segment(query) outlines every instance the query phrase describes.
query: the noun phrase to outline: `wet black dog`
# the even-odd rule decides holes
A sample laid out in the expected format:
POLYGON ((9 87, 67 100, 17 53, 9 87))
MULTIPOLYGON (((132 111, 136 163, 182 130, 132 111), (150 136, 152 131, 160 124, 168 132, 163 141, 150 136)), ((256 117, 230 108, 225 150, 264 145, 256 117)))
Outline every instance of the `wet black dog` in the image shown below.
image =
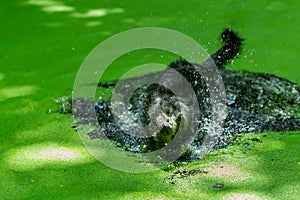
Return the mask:
MULTIPOLYGON (((111 101, 100 100, 96 102, 95 107, 100 130, 89 133, 90 138, 108 138, 124 149, 135 152, 142 152, 153 151, 164 147, 174 139, 181 125, 187 135, 195 130, 196 134, 189 142, 187 138, 179 138, 185 141, 184 144, 189 144, 189 155, 194 158, 198 156, 196 151, 204 145, 203 140, 207 134, 212 112, 211 108, 212 104, 208 88, 204 79, 194 65, 185 60, 179 59, 169 65, 169 69, 162 73, 145 75, 149 79, 163 80, 162 84, 172 80, 167 77, 172 74, 170 69, 176 70, 187 80, 195 94, 196 100, 187 92, 185 97, 179 97, 166 87, 158 84, 143 85, 136 89, 129 99, 129 103, 125 105, 122 103, 126 95, 120 96, 120 102, 114 102, 120 109, 114 108, 117 112, 117 116, 113 114, 111 101), (190 113, 194 102, 197 102, 201 116, 197 118, 191 118, 190 113)), ((244 40, 235 32, 230 29, 225 29, 220 36, 224 45, 209 58, 202 66, 214 64, 219 68, 225 86, 228 114, 221 133, 213 144, 206 144, 209 150, 226 146, 230 144, 230 137, 236 133, 260 133, 266 131, 277 131, 300 130, 299 112, 300 108, 300 90, 299 86, 285 79, 269 74, 227 70, 223 68, 229 61, 239 55, 244 40)), ((142 77, 124 80, 118 90, 125 91, 128 85, 142 77)), ((118 81, 107 83, 99 83, 99 88, 116 87, 118 81)), ((181 87, 177 82, 171 82, 176 86, 181 87)), ((80 102, 78 110, 83 109, 87 110, 92 108, 80 108, 80 102)))
MULTIPOLYGON (((211 113, 211 101, 208 87, 200 72, 199 67, 182 59, 180 59, 170 64, 163 73, 156 73, 123 81, 117 85, 122 94, 118 96, 118 102, 112 103, 119 106, 112 109, 111 102, 98 102, 96 108, 101 129, 108 138, 126 147, 131 151, 152 150, 160 149, 170 143, 176 135, 179 129, 187 137, 191 137, 191 142, 182 137, 180 142, 190 143, 193 142, 199 146, 203 143, 203 138, 206 136, 211 113), (127 90, 135 86, 140 79, 155 80, 161 84, 143 85, 134 91, 133 95, 127 94, 127 90), (178 71, 185 80, 179 81, 180 77, 175 78, 176 74, 172 69, 178 71), (180 95, 176 94, 168 88, 176 88, 180 95), (199 109, 197 117, 191 115, 197 109, 199 109), (192 92, 187 91, 191 85, 192 92), (188 81, 188 85, 184 85, 184 81, 188 81), (132 97, 128 100, 124 100, 128 96, 132 97), (192 93, 195 93, 195 98, 193 99, 192 93), (131 102, 128 104, 123 104, 127 101, 131 102), (196 132, 195 136, 190 134, 196 132), (114 115, 111 113, 114 109, 114 115)), ((236 57, 240 51, 243 39, 239 37, 237 33, 230 29, 225 29, 221 35, 221 40, 224 41, 224 45, 206 61, 202 64, 209 68, 213 65, 221 69, 225 66, 228 61, 236 57)), ((98 138, 99 133, 94 133, 90 136, 98 138)), ((101 85, 103 88, 111 85, 106 83, 106 85, 101 85)))

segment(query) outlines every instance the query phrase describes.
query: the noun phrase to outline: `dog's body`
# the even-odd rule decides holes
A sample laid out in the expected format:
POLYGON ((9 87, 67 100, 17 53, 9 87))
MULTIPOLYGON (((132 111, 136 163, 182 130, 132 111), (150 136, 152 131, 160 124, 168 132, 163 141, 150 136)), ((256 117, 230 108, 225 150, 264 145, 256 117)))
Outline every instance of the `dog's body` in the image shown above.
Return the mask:
MULTIPOLYGON (((135 91, 129 101, 129 105, 119 105, 129 109, 125 112, 119 112, 117 118, 119 122, 113 116, 110 102, 100 101, 96 102, 96 110, 101 130, 88 134, 93 138, 103 138, 103 135, 119 144, 122 147, 128 150, 137 152, 144 151, 152 151, 162 148, 174 138, 181 124, 184 123, 186 129, 193 128, 188 126, 191 120, 196 120, 196 134, 190 142, 193 149, 199 148, 203 144, 203 139, 207 133, 207 127, 210 122, 211 106, 211 102, 208 89, 204 79, 194 65, 185 60, 180 59, 170 64, 170 68, 175 70, 181 74, 190 84, 196 96, 199 106, 201 117, 196 119, 186 118, 186 113, 188 113, 190 108, 190 96, 181 99, 168 89, 156 84, 142 86, 135 91), (141 133, 146 126, 151 133, 146 137, 141 133)), ((247 72, 223 70, 228 61, 234 58, 239 54, 243 40, 235 32, 230 29, 225 29, 221 35, 221 39, 225 42, 223 46, 211 56, 207 62, 213 60, 215 64, 219 69, 224 80, 227 96, 227 103, 229 114, 225 122, 222 133, 219 137, 217 143, 208 149, 220 148, 229 144, 228 139, 232 134, 237 133, 272 131, 295 130, 300 129, 300 119, 293 116, 291 109, 299 105, 300 99, 300 90, 298 86, 286 80, 272 75, 247 72), (281 101, 287 102, 289 106, 286 111, 275 98, 274 93, 275 87, 279 87, 284 91, 279 94, 281 101), (292 91, 293 95, 284 93, 287 88, 292 91), (272 84, 277 85, 272 88, 272 84)), ((168 71, 162 74, 149 74, 147 78, 167 81, 168 71)), ((99 87, 106 87, 115 86, 115 83, 100 83, 99 87)), ((124 81, 132 82, 135 78, 124 81)), ((124 88, 118 88, 126 90, 124 83, 124 88)))

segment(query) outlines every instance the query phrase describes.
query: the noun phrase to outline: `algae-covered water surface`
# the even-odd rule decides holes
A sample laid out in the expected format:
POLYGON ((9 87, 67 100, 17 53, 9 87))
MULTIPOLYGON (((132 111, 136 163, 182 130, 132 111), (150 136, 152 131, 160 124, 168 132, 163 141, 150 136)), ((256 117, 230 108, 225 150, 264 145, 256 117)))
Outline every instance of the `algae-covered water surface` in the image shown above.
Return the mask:
MULTIPOLYGON (((135 28, 158 27, 170 29, 184 34, 194 39, 211 55, 223 45, 219 34, 226 28, 230 28, 244 39, 239 55, 224 67, 229 81, 232 73, 236 79, 245 77, 251 86, 231 84, 227 91, 232 97, 240 95, 239 90, 248 88, 252 91, 258 89, 253 84, 257 73, 264 74, 271 74, 274 79, 264 82, 272 84, 276 77, 295 86, 300 85, 299 66, 299 54, 300 40, 298 23, 300 2, 294 1, 275 1, 271 0, 255 1, 230 0, 226 1, 124 1, 94 0, 80 1, 58 0, 22 0, 16 1, 2 0, 0 8, 0 50, 1 54, 0 65, 0 134, 1 148, 0 157, 0 199, 298 199, 300 195, 299 171, 300 163, 299 149, 300 139, 299 130, 286 128, 269 132, 264 128, 259 135, 245 134, 235 130, 231 138, 232 146, 213 151, 200 160, 189 162, 183 161, 167 165, 164 169, 147 173, 128 173, 116 170, 100 162, 84 146, 74 127, 74 119, 71 114, 63 115, 57 112, 58 108, 54 100, 64 96, 71 96, 76 76, 81 65, 92 49, 105 40, 121 32, 135 28)), ((158 49, 143 49, 129 52, 114 61, 105 72, 100 83, 110 83, 118 79, 131 69, 142 64, 157 63, 167 65, 179 59, 178 55, 158 49)), ((276 110, 271 116, 275 123, 280 123, 285 110, 293 118, 299 118, 299 98, 287 94, 296 94, 292 91, 281 91, 277 88, 281 98, 276 98, 276 93, 268 102, 263 92, 260 97, 265 103, 276 102, 276 110)), ((106 102, 115 86, 107 85, 103 88, 97 89, 97 98, 101 95, 106 102)), ((108 156, 118 164, 118 158, 101 151, 98 156, 108 156)), ((244 97, 251 99, 251 92, 247 92, 244 97)), ((179 46, 186 47, 180 41, 176 41, 179 46)), ((264 115, 272 112, 263 109, 264 115)), ((108 54, 119 49, 104 52, 108 54)))

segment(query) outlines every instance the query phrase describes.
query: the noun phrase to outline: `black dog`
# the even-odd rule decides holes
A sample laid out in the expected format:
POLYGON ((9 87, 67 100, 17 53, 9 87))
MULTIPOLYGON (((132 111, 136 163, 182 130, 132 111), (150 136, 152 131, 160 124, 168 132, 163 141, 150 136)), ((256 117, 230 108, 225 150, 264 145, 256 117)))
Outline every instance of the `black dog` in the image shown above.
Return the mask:
MULTIPOLYGON (((111 102, 99 100, 95 105, 98 121, 101 128, 97 131, 89 133, 90 138, 108 138, 124 149, 136 152, 142 152, 153 151, 161 148, 170 143, 174 138, 180 126, 183 124, 186 130, 195 128, 197 134, 187 143, 190 143, 188 156, 197 157, 197 151, 203 144, 203 140, 207 133, 207 127, 210 123, 211 107, 211 101, 206 83, 200 73, 196 70, 194 65, 183 59, 179 59, 168 66, 180 73, 190 84, 196 96, 201 117, 196 119, 186 118, 186 113, 190 107, 189 100, 193 98, 187 95, 186 98, 180 99, 170 89, 158 84, 143 85, 136 89, 130 98, 128 105, 120 105, 120 107, 126 106, 127 112, 119 112, 119 116, 113 116, 111 102), (188 127, 194 119, 197 122, 195 127, 188 127), (146 126, 147 137, 138 137, 143 135, 146 126)), ((224 45, 209 58, 220 70, 225 86, 227 107, 229 112, 224 124, 221 135, 218 136, 218 141, 208 148, 213 149, 223 147, 229 145, 231 136, 236 133, 258 133, 266 131, 277 131, 300 130, 300 120, 297 111, 300 110, 300 90, 299 86, 284 79, 269 74, 257 73, 242 71, 230 71, 223 68, 229 60, 234 59, 240 52, 244 40, 236 33, 230 29, 225 29, 220 36, 224 45)), ((151 79, 164 80, 168 81, 168 72, 165 73, 145 75, 151 79)), ((107 87, 116 86, 117 81, 107 83, 99 83, 99 87, 107 87)), ((124 81, 133 82, 137 79, 132 78, 124 81)), ((126 90, 125 84, 119 88, 126 90)))
MULTIPOLYGON (((102 132, 110 139, 125 147, 132 151, 150 151, 160 149, 170 142, 175 136, 180 126, 184 128, 184 135, 192 137, 192 141, 186 141, 182 138, 186 143, 197 142, 197 146, 201 145, 206 134, 205 130, 210 122, 211 108, 211 102, 209 94, 209 90, 205 81, 196 66, 183 59, 179 59, 169 65, 170 68, 161 73, 147 75, 141 79, 150 79, 162 83, 158 84, 143 85, 135 91, 129 100, 124 99, 131 94, 125 95, 128 88, 133 87, 141 77, 126 80, 119 84, 119 90, 123 93, 118 97, 119 102, 113 102, 120 107, 114 108, 115 114, 115 118, 111 111, 112 109, 110 103, 101 101, 96 104, 96 109, 99 123, 102 128, 102 132), (188 82, 196 96, 194 100, 190 92, 186 92, 188 86, 184 86, 177 78, 174 79, 175 74, 170 70, 173 69, 180 73, 188 82), (194 102, 195 109, 199 107, 199 112, 201 116, 195 118, 191 116, 191 102, 194 102), (185 93, 181 97, 177 96, 167 88, 161 85, 167 85, 173 88, 177 88, 181 93, 185 93), (188 134, 196 132, 196 136, 188 134), (130 101, 128 105, 122 102, 130 101), (129 108, 124 110, 124 107, 129 108)), ((230 29, 225 29, 221 35, 221 39, 225 44, 205 62, 211 65, 215 65, 219 68, 223 68, 228 61, 236 57, 240 50, 243 39, 230 29)), ((89 136, 95 137, 99 137, 99 133, 95 132, 89 136)), ((101 87, 106 87, 112 85, 107 83, 101 87)))

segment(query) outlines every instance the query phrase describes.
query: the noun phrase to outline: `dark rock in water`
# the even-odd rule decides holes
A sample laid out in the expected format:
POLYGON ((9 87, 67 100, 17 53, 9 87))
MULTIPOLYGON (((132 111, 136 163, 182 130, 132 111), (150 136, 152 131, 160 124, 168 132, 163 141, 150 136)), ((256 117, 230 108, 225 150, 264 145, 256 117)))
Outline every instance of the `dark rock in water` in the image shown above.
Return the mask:
POLYGON ((218 184, 213 185, 213 188, 219 189, 224 188, 224 184, 220 183, 216 183, 218 184))
MULTIPOLYGON (((98 83, 99 87, 113 87, 117 90, 109 101, 98 100, 96 103, 85 99, 75 99, 75 106, 73 106, 73 113, 79 122, 85 124, 100 124, 100 129, 87 134, 92 138, 104 139, 108 138, 124 149, 134 152, 151 152, 170 144, 177 138, 185 144, 184 150, 186 158, 194 159, 199 157, 197 151, 204 145, 204 139, 207 135, 210 123, 212 122, 213 104, 210 92, 206 80, 201 74, 195 65, 181 59, 172 63, 164 72, 150 74, 140 77, 106 83, 98 83), (186 79, 180 81, 180 77, 173 79, 177 72, 186 79), (146 81, 155 80, 155 84, 142 84, 146 81), (183 131, 183 136, 177 136, 179 131, 183 131), (175 92, 168 88, 176 88, 175 92), (92 114, 95 109, 96 117, 92 114)), ((212 60, 218 67, 225 86, 225 91, 217 87, 213 89, 215 94, 226 92, 227 117, 219 134, 216 141, 208 148, 210 150, 230 145, 230 140, 234 133, 253 133, 300 130, 300 87, 285 79, 269 74, 244 71, 230 71, 222 68, 228 60, 234 58, 238 53, 243 40, 238 37, 232 30, 227 29, 222 33, 222 37, 225 41, 225 45, 207 60, 201 67, 210 66, 212 60)), ((226 117, 225 113, 221 111, 224 107, 220 107, 220 119, 226 117)))

